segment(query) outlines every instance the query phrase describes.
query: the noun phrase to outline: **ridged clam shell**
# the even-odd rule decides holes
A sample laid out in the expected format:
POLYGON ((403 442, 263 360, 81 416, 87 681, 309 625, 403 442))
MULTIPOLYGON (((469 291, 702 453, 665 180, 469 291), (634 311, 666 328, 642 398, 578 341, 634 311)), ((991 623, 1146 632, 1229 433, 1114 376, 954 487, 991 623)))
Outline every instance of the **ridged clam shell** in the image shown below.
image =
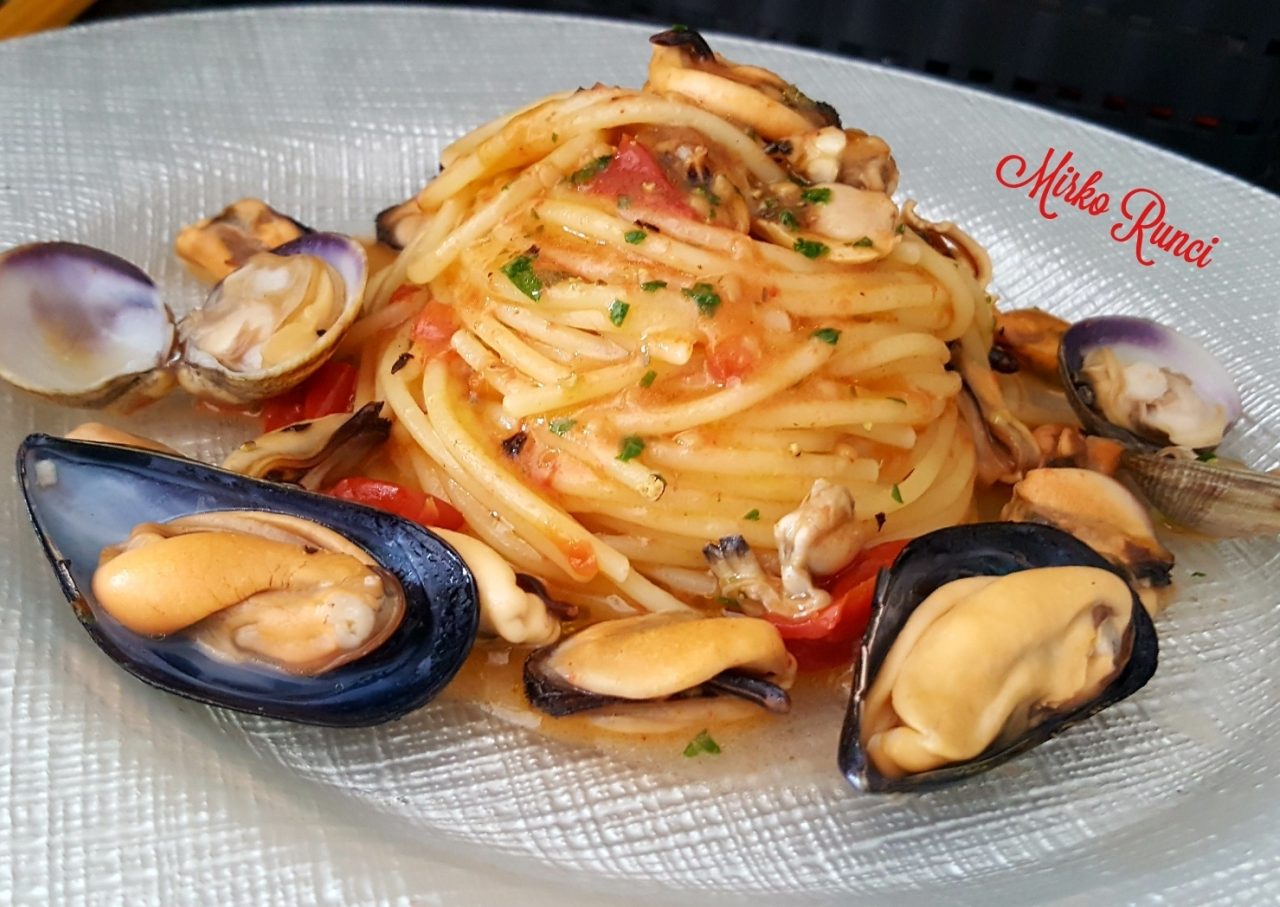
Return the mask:
POLYGON ((1228 468, 1195 460, 1129 452, 1121 459, 1124 471, 1148 502, 1172 521, 1204 534, 1217 537, 1238 537, 1280 534, 1280 477, 1243 469, 1228 468))

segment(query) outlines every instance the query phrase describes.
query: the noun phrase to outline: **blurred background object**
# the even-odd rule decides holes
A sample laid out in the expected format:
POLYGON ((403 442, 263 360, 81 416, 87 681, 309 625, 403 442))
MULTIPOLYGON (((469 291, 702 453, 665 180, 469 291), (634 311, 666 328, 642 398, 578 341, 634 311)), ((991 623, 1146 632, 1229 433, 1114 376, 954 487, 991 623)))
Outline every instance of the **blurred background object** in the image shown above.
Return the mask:
MULTIPOLYGON (((720 31, 795 44, 914 71, 1012 97, 1090 120, 1171 149, 1268 188, 1280 191, 1280 0, 804 0, 611 0, 544 0, 464 2, 453 5, 521 8, 623 18, 665 25, 678 21, 706 31, 720 31)), ((211 0, 99 0, 80 20, 93 21, 134 14, 241 5, 211 0)), ((70 6, 53 0, 9 0, 0 13, 15 4, 70 6)))
POLYGON ((0 39, 15 37, 65 25, 74 20, 94 0, 0 0, 0 39))

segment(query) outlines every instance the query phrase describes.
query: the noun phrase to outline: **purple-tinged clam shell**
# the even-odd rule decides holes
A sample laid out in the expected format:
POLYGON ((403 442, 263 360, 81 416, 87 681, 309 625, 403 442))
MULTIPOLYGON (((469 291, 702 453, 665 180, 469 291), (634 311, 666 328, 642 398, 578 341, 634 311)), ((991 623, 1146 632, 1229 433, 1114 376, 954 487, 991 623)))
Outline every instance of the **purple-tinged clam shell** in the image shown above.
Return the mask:
POLYGON ((0 304, 5 314, 4 330, 0 332, 0 376, 10 384, 65 405, 94 408, 111 404, 144 383, 170 357, 174 334, 173 321, 153 281, 136 266, 108 252, 71 242, 48 242, 20 246, 0 256, 0 304))
MULTIPOLYGON (((1157 429, 1138 430, 1114 423, 1104 415, 1096 387, 1085 373, 1086 361, 1091 352, 1109 349, 1123 366, 1144 361, 1189 379, 1194 394, 1207 404, 1221 408, 1228 428, 1243 413, 1240 397, 1230 373, 1201 345, 1168 327, 1150 320, 1124 316, 1108 316, 1087 319, 1076 323, 1063 335, 1059 351, 1059 367, 1068 398, 1088 432, 1116 439, 1134 449, 1152 451, 1175 445, 1168 435, 1157 429)), ((1196 445, 1196 449, 1213 448, 1214 444, 1196 445)))

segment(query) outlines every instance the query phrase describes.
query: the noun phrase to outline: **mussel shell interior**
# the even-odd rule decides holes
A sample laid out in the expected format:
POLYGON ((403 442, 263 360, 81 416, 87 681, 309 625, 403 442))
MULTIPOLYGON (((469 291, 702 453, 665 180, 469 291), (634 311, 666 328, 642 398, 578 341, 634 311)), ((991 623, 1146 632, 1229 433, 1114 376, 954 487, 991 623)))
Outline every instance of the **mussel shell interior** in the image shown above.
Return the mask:
POLYGON ((1091 548, 1069 534, 1045 525, 1001 522, 956 526, 935 531, 908 543, 889 570, 880 572, 873 601, 873 614, 861 646, 854 679, 854 687, 839 744, 838 759, 840 768, 854 788, 868 792, 922 791, 947 785, 995 767, 1046 741, 1055 734, 1136 692, 1155 674, 1159 649, 1153 623, 1135 593, 1132 597, 1133 646, 1128 663, 1099 698, 1071 712, 1049 718, 1006 747, 985 753, 973 760, 898 779, 886 778, 877 772, 862 749, 860 731, 864 699, 887 654, 915 608, 936 589, 955 580, 979 575, 998 576, 1034 568, 1058 566, 1090 566, 1124 576, 1091 548))
POLYGON ((1098 406, 1089 400, 1093 388, 1082 374, 1085 359, 1091 350, 1111 346, 1122 360, 1139 357, 1185 375, 1202 398, 1225 408, 1229 428, 1243 414, 1241 399, 1229 372, 1200 344, 1160 323, 1131 316, 1105 316, 1085 319, 1074 324, 1065 332, 1059 347, 1059 368, 1068 401, 1087 430, 1121 442, 1134 449, 1154 451, 1170 445, 1168 439, 1143 436, 1109 422, 1098 406))
POLYGON ((478 600, 473 576, 457 552, 427 530, 393 515, 281 485, 248 478, 189 460, 132 448, 31 435, 19 449, 17 469, 31 519, 64 592, 92 639, 116 662, 143 681, 177 695, 239 711, 308 724, 341 727, 369 726, 397 718, 430 701, 459 670, 470 649, 478 627, 478 600), (91 581, 102 547, 123 540, 137 522, 162 522, 185 514, 229 509, 266 510, 312 520, 340 533, 375 556, 403 584, 407 610, 399 629, 371 654, 319 676, 300 677, 255 664, 236 665, 210 656, 183 633, 160 639, 139 636, 121 626, 92 602, 91 581))

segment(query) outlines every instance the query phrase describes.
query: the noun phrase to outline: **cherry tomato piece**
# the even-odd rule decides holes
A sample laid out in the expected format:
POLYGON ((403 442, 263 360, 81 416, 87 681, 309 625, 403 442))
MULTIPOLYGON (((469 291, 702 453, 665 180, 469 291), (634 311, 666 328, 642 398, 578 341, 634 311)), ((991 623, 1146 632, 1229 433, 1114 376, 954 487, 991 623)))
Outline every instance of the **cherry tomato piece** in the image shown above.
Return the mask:
POLYGON ((329 495, 340 499, 362 504, 392 513, 425 526, 454 530, 462 528, 464 520, 460 512, 447 502, 432 495, 388 481, 362 477, 349 477, 340 480, 324 492, 329 495))

